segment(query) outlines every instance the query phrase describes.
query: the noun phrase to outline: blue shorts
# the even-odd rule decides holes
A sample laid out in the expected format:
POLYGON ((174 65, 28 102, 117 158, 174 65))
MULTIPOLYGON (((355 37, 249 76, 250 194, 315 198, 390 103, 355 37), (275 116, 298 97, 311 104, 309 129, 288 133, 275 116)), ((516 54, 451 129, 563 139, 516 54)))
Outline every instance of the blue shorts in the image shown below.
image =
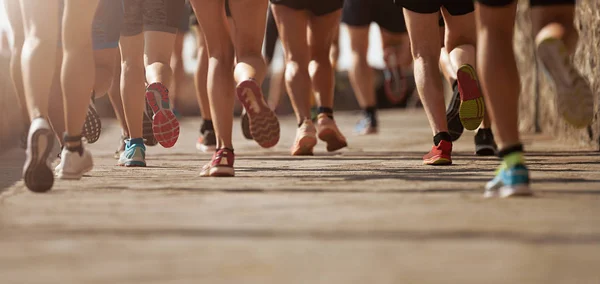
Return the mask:
MULTIPOLYGON (((123 5, 121 0, 100 0, 92 25, 92 32, 93 50, 113 49, 118 47, 119 43, 120 34, 124 16, 123 9, 123 5)), ((61 13, 60 19, 61 27, 61 34, 59 38, 59 46, 62 46, 62 21, 64 10, 64 3, 62 0, 60 9, 61 13)))

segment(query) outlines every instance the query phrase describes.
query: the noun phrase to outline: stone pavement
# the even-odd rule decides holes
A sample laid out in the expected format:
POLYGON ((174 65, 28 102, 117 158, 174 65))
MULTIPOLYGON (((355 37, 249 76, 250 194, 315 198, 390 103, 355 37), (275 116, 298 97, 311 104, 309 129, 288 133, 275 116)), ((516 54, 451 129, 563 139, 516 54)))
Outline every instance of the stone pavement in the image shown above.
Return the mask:
POLYGON ((497 160, 473 156, 473 133, 468 133, 456 144, 455 165, 447 167, 429 167, 421 165, 421 156, 430 149, 431 137, 424 114, 419 111, 388 111, 382 113, 380 135, 360 138, 350 134, 356 117, 353 113, 338 114, 337 118, 349 139, 350 149, 329 155, 319 143, 315 157, 303 158, 289 157, 288 149, 294 138, 294 118, 284 117, 281 142, 274 150, 263 150, 252 142, 243 140, 237 123, 235 129, 237 178, 198 178, 199 167, 209 160, 209 155, 196 153, 194 146, 199 122, 194 119, 184 120, 179 144, 173 149, 149 148, 147 169, 128 169, 116 167, 113 155, 119 133, 114 122, 105 121, 106 128, 100 141, 92 146, 97 168, 81 181, 58 181, 49 194, 31 194, 19 180, 23 151, 14 149, 2 154, 0 175, 4 189, 0 196, 0 283, 362 283, 600 283, 600 154, 589 149, 575 147, 541 136, 525 136, 536 197, 525 199, 482 199, 482 186, 492 176, 497 160))

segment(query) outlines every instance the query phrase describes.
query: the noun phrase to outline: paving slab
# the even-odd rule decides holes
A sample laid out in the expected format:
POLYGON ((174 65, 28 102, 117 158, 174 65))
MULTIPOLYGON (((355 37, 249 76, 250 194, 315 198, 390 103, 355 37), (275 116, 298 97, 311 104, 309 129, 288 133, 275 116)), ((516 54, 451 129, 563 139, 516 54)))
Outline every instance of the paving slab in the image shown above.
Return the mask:
POLYGON ((294 118, 282 117, 282 138, 277 148, 266 150, 242 138, 237 121, 234 130, 236 153, 236 178, 200 178, 198 172, 211 156, 195 151, 199 121, 194 118, 183 119, 181 139, 173 149, 151 147, 148 151, 148 169, 117 168, 113 155, 119 135, 115 122, 107 119, 101 139, 91 146, 95 160, 96 168, 80 181, 57 181, 52 191, 46 194, 30 194, 19 179, 24 155, 20 149, 7 150, 1 157, 0 230, 0 283, 600 283, 600 154, 589 148, 564 143, 542 135, 524 135, 536 196, 532 198, 500 200, 482 198, 483 184, 491 178, 498 162, 495 157, 474 157, 473 133, 466 133, 455 145, 454 165, 446 167, 422 166, 421 158, 431 147, 431 135, 424 112, 416 110, 382 112, 380 134, 366 137, 351 134, 358 113, 338 113, 336 117, 351 146, 338 153, 327 153, 322 142, 313 157, 291 157, 288 150, 294 139, 294 118))

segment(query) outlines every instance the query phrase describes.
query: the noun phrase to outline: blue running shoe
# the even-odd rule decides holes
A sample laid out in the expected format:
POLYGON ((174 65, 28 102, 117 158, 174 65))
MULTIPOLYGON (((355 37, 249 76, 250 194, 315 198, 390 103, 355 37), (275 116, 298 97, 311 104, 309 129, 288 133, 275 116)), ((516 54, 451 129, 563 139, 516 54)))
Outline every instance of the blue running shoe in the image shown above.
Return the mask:
POLYGON ((356 134, 361 135, 365 135, 374 134, 378 133, 378 129, 376 121, 367 116, 366 116, 359 120, 355 126, 354 131, 356 134))
POLYGON ((508 168, 504 162, 497 171, 496 176, 491 181, 486 184, 486 189, 484 195, 485 198, 496 197, 500 197, 504 198, 514 196, 529 196, 534 195, 529 186, 530 183, 529 178, 529 172, 527 168, 524 164, 517 164, 508 168))
POLYGON ((121 155, 118 162, 118 166, 133 167, 146 167, 145 154, 146 148, 144 144, 144 138, 137 138, 135 139, 130 139, 126 140, 125 151, 121 155))

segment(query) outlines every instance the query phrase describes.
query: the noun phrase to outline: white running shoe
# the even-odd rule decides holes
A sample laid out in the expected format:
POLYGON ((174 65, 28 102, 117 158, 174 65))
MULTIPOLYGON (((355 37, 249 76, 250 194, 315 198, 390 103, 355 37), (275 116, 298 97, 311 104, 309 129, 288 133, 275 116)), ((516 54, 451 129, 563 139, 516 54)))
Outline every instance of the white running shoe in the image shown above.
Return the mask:
POLYGON ((59 179, 70 180, 77 180, 81 179, 84 174, 92 170, 93 166, 93 162, 91 153, 88 150, 84 149, 82 156, 77 152, 73 152, 69 151, 64 147, 61 154, 61 160, 59 165, 55 168, 56 174, 59 179))
POLYGON ((537 45, 537 51, 539 60, 542 66, 542 71, 554 85, 556 94, 555 101, 555 106, 559 114, 568 122, 577 128, 582 128, 592 124, 594 113, 594 97, 588 83, 579 73, 574 67, 567 49, 565 45, 561 40, 552 38, 546 38, 537 45))
POLYGON ((45 119, 41 118, 35 118, 32 122, 30 127, 27 140, 26 159, 23 172, 23 177, 27 188, 34 192, 45 192, 50 190, 54 182, 54 177, 49 162, 49 158, 55 139, 53 132, 45 119))

